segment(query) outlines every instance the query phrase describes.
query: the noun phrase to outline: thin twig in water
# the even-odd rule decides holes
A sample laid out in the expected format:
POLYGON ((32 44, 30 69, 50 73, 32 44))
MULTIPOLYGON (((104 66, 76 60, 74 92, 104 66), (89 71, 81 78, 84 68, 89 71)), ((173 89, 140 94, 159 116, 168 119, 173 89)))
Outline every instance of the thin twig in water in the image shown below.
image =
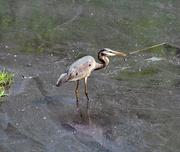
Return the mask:
POLYGON ((139 50, 129 53, 130 55, 136 53, 147 50, 153 48, 163 45, 167 44, 167 42, 165 42, 163 43, 149 47, 139 50))

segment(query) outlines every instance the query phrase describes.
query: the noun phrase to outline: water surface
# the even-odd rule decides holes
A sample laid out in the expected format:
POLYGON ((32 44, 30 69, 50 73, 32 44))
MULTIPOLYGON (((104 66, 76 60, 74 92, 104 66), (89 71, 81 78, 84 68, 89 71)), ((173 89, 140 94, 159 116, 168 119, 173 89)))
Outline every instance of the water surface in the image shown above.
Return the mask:
POLYGON ((0 69, 6 68, 9 72, 15 71, 14 83, 9 91, 9 96, 0 99, 0 151, 4 152, 9 151, 92 151, 111 152, 122 151, 126 152, 139 151, 179 151, 180 127, 179 121, 180 117, 179 107, 180 103, 180 66, 179 13, 179 1, 115 1, 72 0, 64 1, 35 1, 31 2, 26 0, 10 1, 0 0, 0 26, 1 30, 0 35, 0 69), (104 69, 92 72, 88 79, 88 91, 90 99, 89 108, 89 115, 87 112, 87 101, 84 91, 84 82, 80 81, 79 92, 80 111, 77 111, 75 94, 76 82, 67 83, 58 89, 55 85, 60 74, 74 61, 85 55, 92 55, 97 61, 97 55, 98 51, 106 47, 128 54, 127 57, 110 57, 110 64, 104 69), (161 43, 167 41, 167 44, 135 54, 129 55, 130 52, 161 43), (89 124, 89 118, 90 116, 91 124, 89 124))

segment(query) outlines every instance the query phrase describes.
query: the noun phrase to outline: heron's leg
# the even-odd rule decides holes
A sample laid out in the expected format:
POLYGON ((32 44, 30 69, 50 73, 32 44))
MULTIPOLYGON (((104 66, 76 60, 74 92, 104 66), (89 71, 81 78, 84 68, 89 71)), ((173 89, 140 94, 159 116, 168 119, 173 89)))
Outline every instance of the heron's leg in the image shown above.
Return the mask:
POLYGON ((77 84, 76 91, 75 90, 76 94, 77 105, 77 109, 79 109, 79 105, 78 96, 78 92, 79 80, 77 80, 77 84))
POLYGON ((89 100, 89 99, 87 91, 87 77, 85 77, 85 92, 88 102, 89 100))
POLYGON ((88 101, 87 102, 87 111, 89 126, 91 123, 91 121, 89 109, 89 99, 87 91, 87 76, 85 79, 85 93, 88 101))
POLYGON ((87 109, 88 121, 89 125, 93 124, 91 122, 91 121, 89 109, 89 100, 87 103, 87 109))

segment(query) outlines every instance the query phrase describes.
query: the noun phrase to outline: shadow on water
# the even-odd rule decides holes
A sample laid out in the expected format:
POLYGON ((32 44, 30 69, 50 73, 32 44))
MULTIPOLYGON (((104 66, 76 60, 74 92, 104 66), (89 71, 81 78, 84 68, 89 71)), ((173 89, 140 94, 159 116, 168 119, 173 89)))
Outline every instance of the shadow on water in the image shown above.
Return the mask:
MULTIPOLYGON (((68 109, 67 112, 62 112, 62 108, 64 109, 66 107, 63 107, 65 103, 76 105, 76 101, 71 101, 73 100, 69 98, 64 96, 54 96, 48 97, 46 96, 39 100, 32 101, 32 106, 36 106, 35 107, 39 106, 43 104, 48 109, 49 113, 51 113, 50 119, 59 126, 59 125, 63 128, 60 130, 64 130, 68 133, 72 134, 76 139, 76 140, 89 147, 91 147, 90 149, 94 151, 94 150, 105 151, 109 151, 106 146, 104 147, 102 143, 103 143, 103 129, 100 125, 93 122, 93 124, 91 121, 89 109, 89 102, 87 102, 85 109, 81 109, 77 110, 77 107, 69 107, 69 111, 68 109), (61 107, 60 113, 62 114, 55 117, 53 115, 58 113, 55 108, 58 108, 61 107)), ((45 116, 43 119, 47 119, 45 116)), ((81 104, 80 107, 82 106, 81 104)))

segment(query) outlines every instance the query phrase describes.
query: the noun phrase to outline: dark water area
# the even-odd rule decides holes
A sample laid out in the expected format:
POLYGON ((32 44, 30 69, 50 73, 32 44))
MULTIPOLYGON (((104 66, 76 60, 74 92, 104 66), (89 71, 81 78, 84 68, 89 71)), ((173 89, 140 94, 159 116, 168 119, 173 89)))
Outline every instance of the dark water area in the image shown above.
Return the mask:
POLYGON ((178 0, 170 1, 163 0, 155 1, 129 1, 105 0, 93 1, 93 0, 31 1, 22 0, 12 1, 0 0, 0 69, 4 68, 9 72, 15 72, 14 82, 8 93, 8 95, 0 99, 0 151, 4 152, 17 151, 27 151, 42 152, 46 151, 57 152, 55 151, 117 152, 121 151, 126 152, 152 151, 163 152, 178 152, 180 148, 180 55, 180 3, 178 0), (87 110, 87 101, 84 91, 84 84, 83 80, 80 81, 79 92, 79 97, 80 111, 77 111, 75 91, 76 87, 76 82, 66 83, 58 89, 55 85, 58 78, 66 69, 70 64, 85 55, 91 55, 97 60, 98 51, 106 47, 118 51, 126 53, 127 57, 109 57, 110 62, 108 66, 103 69, 93 72, 88 78, 88 90, 90 101, 87 110), (141 49, 155 45, 165 42, 168 43, 158 47, 130 55, 129 53, 141 49))

